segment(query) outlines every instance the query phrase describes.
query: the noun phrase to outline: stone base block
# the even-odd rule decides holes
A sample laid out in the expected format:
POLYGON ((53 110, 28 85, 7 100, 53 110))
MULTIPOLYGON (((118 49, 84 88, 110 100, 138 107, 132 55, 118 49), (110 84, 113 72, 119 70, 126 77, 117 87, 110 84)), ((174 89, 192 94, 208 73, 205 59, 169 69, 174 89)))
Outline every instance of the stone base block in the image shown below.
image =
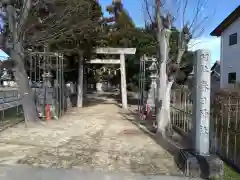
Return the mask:
POLYGON ((224 165, 221 159, 217 156, 212 154, 208 156, 202 156, 198 155, 192 150, 187 149, 183 149, 181 150, 180 150, 178 155, 177 162, 180 168, 182 169, 186 176, 191 177, 199 177, 204 178, 215 177, 219 177, 223 176, 224 172, 224 165))

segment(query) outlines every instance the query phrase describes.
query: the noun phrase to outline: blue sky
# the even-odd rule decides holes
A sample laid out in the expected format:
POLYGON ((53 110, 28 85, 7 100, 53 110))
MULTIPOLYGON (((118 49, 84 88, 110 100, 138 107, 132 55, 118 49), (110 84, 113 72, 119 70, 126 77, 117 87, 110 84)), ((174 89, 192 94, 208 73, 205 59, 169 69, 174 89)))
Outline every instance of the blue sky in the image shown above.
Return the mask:
MULTIPOLYGON (((239 0, 209 0, 209 3, 205 10, 204 8, 204 13, 212 17, 207 22, 204 27, 204 33, 199 37, 193 40, 193 44, 195 44, 192 48, 192 50, 194 50, 202 48, 206 48, 211 50, 212 54, 212 61, 215 62, 215 61, 220 59, 220 38, 217 38, 209 36, 209 33, 224 19, 240 4, 239 0)), ((124 7, 129 13, 135 22, 137 26, 144 26, 144 17, 143 13, 142 0, 122 0, 124 5, 124 7)), ((195 6, 195 4, 196 0, 190 0, 190 4, 188 9, 188 13, 187 13, 190 18, 191 15, 191 11, 195 6)), ((111 4, 112 0, 99 0, 99 1, 102 6, 103 10, 105 10, 106 6, 110 4, 111 4)), ((104 12, 107 17, 108 13, 104 12)), ((0 57, 2 55, 1 51, 0 53, 0 57)))
MULTIPOLYGON (((240 1, 238 0, 209 0, 209 2, 207 6, 204 10, 205 14, 210 16, 211 18, 205 23, 204 28, 204 32, 201 36, 194 39, 194 44, 197 44, 192 47, 192 50, 194 50, 202 48, 206 48, 211 50, 212 54, 212 61, 215 62, 215 61, 220 59, 220 38, 217 38, 209 36, 209 33, 219 25, 239 4, 240 6, 240 1)), ((137 26, 144 26, 144 20, 142 4, 143 0, 122 0, 124 5, 124 7, 129 13, 135 22, 137 26)), ((188 15, 191 16, 191 11, 195 6, 194 2, 195 4, 196 0, 190 0, 191 4, 190 2, 188 10, 188 15)), ((99 0, 104 10, 107 5, 111 4, 112 0, 99 0)), ((104 15, 107 15, 106 11, 104 15)))

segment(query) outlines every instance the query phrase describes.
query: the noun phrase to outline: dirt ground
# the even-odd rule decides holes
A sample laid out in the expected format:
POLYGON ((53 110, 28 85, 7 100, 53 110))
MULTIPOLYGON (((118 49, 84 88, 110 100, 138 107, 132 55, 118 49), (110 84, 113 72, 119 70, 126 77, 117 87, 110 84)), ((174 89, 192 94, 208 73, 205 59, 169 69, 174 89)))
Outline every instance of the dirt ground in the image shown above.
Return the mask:
POLYGON ((172 155, 170 154, 154 141, 151 137, 147 135, 131 122, 134 117, 130 115, 128 111, 122 109, 113 101, 108 102, 87 104, 89 105, 81 109, 75 108, 68 112, 61 119, 44 122, 43 124, 33 128, 25 128, 24 124, 19 124, 0 133, 0 164, 27 164, 33 166, 65 168, 71 168, 94 169, 106 172, 124 172, 136 174, 140 173, 146 175, 155 175, 159 174, 170 175, 177 175, 182 174, 176 166, 172 155))

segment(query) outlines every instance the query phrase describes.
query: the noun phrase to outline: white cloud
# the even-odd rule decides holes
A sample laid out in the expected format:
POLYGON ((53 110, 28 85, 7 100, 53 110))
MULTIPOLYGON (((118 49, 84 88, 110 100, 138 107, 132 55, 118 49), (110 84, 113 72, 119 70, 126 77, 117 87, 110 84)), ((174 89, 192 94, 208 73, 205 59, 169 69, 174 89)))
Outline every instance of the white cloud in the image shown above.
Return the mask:
POLYGON ((202 38, 191 40, 189 44, 189 50, 194 51, 200 49, 207 49, 211 51, 211 56, 212 62, 215 62, 216 60, 220 60, 220 43, 221 39, 220 38, 212 37, 202 37, 202 38))

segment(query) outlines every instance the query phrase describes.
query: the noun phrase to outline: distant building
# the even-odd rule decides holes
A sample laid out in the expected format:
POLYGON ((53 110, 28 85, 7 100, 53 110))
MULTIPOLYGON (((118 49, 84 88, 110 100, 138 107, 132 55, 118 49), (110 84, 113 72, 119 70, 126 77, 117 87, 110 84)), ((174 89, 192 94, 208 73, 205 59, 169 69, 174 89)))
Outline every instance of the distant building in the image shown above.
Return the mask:
POLYGON ((223 88, 227 88, 231 86, 231 84, 234 84, 240 82, 240 6, 238 6, 235 10, 218 25, 218 26, 209 34, 213 36, 221 37, 221 50, 220 61, 219 65, 220 67, 219 76, 221 73, 220 80, 220 87, 223 88))
POLYGON ((5 63, 3 62, 7 63, 8 61, 6 60, 9 60, 9 56, 2 50, 0 48, 0 72, 1 70, 0 75, 1 73, 0 77, 1 85, 4 86, 12 86, 10 87, 16 86, 16 82, 13 79, 11 73, 8 72, 10 72, 8 68, 7 69, 2 66, 6 66, 1 64, 5 63))
POLYGON ((213 97, 216 91, 218 91, 220 88, 220 71, 221 67, 220 66, 220 62, 218 61, 216 61, 212 67, 211 70, 211 96, 213 97))
MULTIPOLYGON (((211 97, 213 97, 216 91, 218 91, 220 88, 220 61, 216 61, 212 67, 211 68, 211 97)), ((186 84, 191 91, 193 92, 193 89, 191 89, 195 86, 194 83, 194 76, 195 72, 194 67, 191 73, 190 73, 188 77, 187 84, 186 84)))

